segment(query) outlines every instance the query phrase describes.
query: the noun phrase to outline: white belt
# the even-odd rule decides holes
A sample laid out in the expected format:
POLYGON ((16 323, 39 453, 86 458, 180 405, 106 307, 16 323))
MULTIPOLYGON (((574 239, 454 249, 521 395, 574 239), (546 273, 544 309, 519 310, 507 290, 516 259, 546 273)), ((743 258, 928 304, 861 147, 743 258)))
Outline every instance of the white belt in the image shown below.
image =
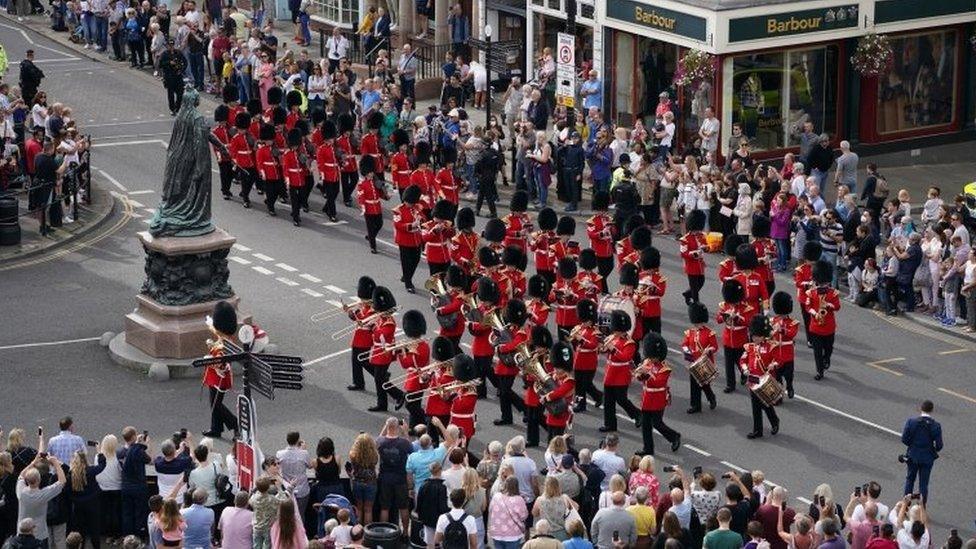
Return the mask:
POLYGON ((404 174, 408 174, 412 173, 412 172, 408 170, 406 171, 399 170, 395 173, 402 175, 404 174))
POLYGON ((612 367, 629 367, 632 363, 631 361, 619 362, 612 361, 608 361, 605 366, 612 367))
POLYGON ((654 388, 645 386, 643 389, 644 392, 654 393, 655 392, 663 392, 667 390, 667 388, 666 387, 662 388, 658 388, 654 387, 654 388))
POLYGON ((322 167, 329 167, 334 168, 338 166, 338 164, 336 163, 324 163, 323 162, 322 167))
POLYGON ((473 419, 475 416, 475 414, 456 414, 452 412, 451 414, 450 414, 452 418, 461 419, 473 419))
POLYGON ((571 309, 575 311, 576 307, 575 305, 565 304, 560 304, 556 304, 557 309, 571 309))
POLYGON ((380 203, 380 200, 376 199, 374 200, 365 200, 364 202, 367 204, 376 204, 380 203))

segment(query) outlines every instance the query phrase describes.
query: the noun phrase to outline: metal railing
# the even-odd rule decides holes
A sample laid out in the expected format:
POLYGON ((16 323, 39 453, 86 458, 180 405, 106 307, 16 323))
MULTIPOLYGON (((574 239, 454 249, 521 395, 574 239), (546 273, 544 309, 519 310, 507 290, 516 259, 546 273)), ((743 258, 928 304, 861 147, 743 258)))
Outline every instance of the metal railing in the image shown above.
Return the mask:
POLYGON ((18 213, 16 217, 0 218, 0 223, 9 223, 17 219, 40 214, 39 222, 42 233, 49 229, 49 215, 53 206, 60 204, 62 208, 62 217, 66 198, 70 198, 71 217, 77 221, 79 215, 78 211, 79 199, 87 205, 92 205, 91 167, 90 162, 90 149, 79 154, 79 163, 72 163, 60 177, 60 193, 55 195, 54 191, 58 185, 58 181, 42 182, 34 180, 23 170, 14 180, 20 188, 12 190, 8 187, 6 191, 0 193, 0 197, 19 199, 21 195, 28 195, 28 210, 18 213), (49 187, 51 194, 43 205, 30 207, 30 194, 49 187))

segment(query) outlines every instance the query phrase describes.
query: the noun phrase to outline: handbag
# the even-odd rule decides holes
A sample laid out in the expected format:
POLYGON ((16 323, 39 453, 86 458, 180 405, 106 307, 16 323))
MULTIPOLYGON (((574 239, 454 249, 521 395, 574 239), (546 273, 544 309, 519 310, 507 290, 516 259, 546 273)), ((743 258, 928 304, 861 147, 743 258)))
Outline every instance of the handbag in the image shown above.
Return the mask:
POLYGON ((232 501, 234 498, 234 494, 233 487, 228 476, 217 469, 216 463, 212 464, 215 474, 215 486, 218 498, 224 501, 232 501))
POLYGON ((564 529, 568 531, 569 529, 569 524, 573 521, 580 521, 582 524, 582 519, 577 509, 571 505, 571 501, 569 497, 564 495, 563 497, 566 498, 567 510, 564 516, 564 529))

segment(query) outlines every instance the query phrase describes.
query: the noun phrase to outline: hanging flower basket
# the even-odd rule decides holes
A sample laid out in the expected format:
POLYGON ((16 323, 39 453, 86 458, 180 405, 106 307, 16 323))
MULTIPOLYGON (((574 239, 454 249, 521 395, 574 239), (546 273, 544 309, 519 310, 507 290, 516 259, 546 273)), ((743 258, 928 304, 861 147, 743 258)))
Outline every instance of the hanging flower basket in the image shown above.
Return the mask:
POLYGON ((888 73, 892 66, 894 57, 893 49, 887 36, 870 33, 860 38, 851 60, 852 66, 856 72, 865 77, 875 77, 882 76, 888 73))
POLYGON ((709 80, 713 78, 717 68, 717 57, 704 51, 696 49, 691 49, 680 58, 674 77, 674 84, 679 87, 683 87, 709 80))

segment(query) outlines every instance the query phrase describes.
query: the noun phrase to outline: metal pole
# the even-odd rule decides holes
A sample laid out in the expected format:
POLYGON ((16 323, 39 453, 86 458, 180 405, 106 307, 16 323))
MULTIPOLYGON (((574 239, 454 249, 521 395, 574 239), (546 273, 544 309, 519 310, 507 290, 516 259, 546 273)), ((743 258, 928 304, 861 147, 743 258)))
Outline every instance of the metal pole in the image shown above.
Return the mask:
POLYGON ((251 391, 249 373, 251 363, 250 350, 251 344, 247 344, 243 346, 245 352, 248 353, 242 361, 243 370, 242 379, 243 391, 245 396, 249 401, 251 398, 251 391))
POLYGON ((488 127, 491 115, 492 99, 491 59, 491 43, 492 38, 490 34, 486 34, 486 64, 487 86, 486 124, 486 128, 488 127))
MULTIPOLYGON (((567 0, 566 4, 567 18, 567 23, 566 28, 568 34, 576 35, 576 26, 577 4, 576 0, 567 0)), ((575 121, 574 106, 568 106, 566 112, 567 122, 570 133, 575 127, 575 121)), ((575 104, 575 88, 573 91, 573 101, 575 104)), ((575 67, 573 69, 575 73, 575 67)))

